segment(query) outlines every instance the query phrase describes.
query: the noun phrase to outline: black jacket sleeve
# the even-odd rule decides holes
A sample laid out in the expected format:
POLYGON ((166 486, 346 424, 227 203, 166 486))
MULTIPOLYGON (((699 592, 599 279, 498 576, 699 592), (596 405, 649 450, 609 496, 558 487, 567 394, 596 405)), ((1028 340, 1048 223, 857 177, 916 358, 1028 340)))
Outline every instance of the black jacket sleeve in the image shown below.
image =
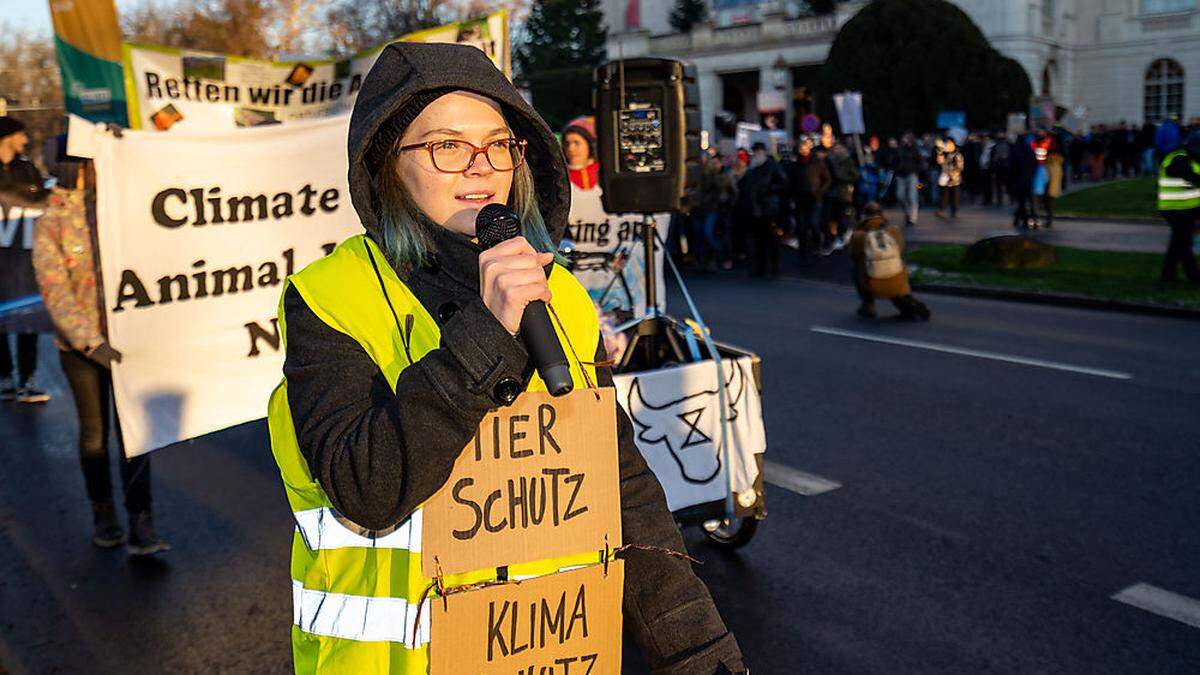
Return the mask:
MULTIPOLYGON (((694 573, 688 561, 662 553, 631 549, 621 554, 625 561, 624 611, 626 625, 653 669, 654 675, 709 675, 720 672, 740 673, 744 671, 741 653, 734 636, 726 628, 705 585, 694 573)), ((635 443, 633 425, 626 411, 618 404, 617 413, 623 543, 652 546, 687 553, 682 538, 667 507, 662 487, 647 465, 635 443)), ((613 387, 611 368, 596 368, 600 386, 613 387)), ((602 343, 597 352, 598 363, 607 357, 602 343)))
POLYGON ((441 345, 400 373, 394 394, 381 371, 357 341, 327 325, 313 313, 295 287, 289 286, 283 299, 287 338, 284 372, 288 388, 288 401, 295 424, 298 443, 311 471, 341 515, 369 530, 382 530, 401 522, 445 483, 459 454, 475 433, 486 412, 498 405, 492 395, 497 383, 507 378, 521 379, 528 360, 524 347, 508 333, 479 300, 466 305, 442 326, 441 345), (410 445, 419 448, 419 454, 410 453, 410 445))
POLYGON ((17 157, 7 165, 0 167, 0 196, 8 206, 28 207, 43 205, 50 192, 45 188, 43 176, 34 164, 24 157, 17 157))

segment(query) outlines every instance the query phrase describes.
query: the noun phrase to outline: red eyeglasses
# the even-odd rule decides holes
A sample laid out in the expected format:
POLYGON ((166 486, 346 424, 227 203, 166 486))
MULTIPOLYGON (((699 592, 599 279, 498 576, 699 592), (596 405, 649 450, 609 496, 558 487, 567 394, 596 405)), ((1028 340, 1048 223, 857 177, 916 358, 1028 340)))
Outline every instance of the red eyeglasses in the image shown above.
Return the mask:
POLYGON ((506 138, 490 142, 481 147, 462 140, 440 140, 397 147, 396 153, 423 148, 429 153, 431 162, 436 170, 443 173, 462 173, 470 169, 477 157, 482 154, 494 170, 504 172, 516 170, 523 162, 527 143, 526 139, 506 138))

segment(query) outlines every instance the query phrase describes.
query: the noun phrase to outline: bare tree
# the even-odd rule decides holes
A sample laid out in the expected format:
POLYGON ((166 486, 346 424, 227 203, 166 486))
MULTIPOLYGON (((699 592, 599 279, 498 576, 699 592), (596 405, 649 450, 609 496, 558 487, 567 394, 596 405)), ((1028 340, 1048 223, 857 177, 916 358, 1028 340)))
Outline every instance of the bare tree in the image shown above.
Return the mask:
POLYGON ((267 31, 276 55, 295 54, 312 51, 319 41, 327 48, 333 44, 326 33, 325 22, 329 4, 328 0, 280 0, 275 3, 272 17, 267 31))
POLYGON ((225 53, 241 57, 267 58, 276 51, 272 40, 270 23, 276 10, 276 4, 267 0, 191 0, 167 5, 140 5, 122 17, 123 29, 126 39, 135 42, 225 53))
MULTIPOLYGON (((496 6, 493 0, 172 0, 166 5, 141 4, 122 16, 123 32, 130 41, 266 58, 303 54, 348 54, 379 45, 416 31, 487 14, 496 6)), ((513 22, 519 22, 528 11, 530 0, 517 0, 509 5, 513 22)))
POLYGON ((40 149, 44 140, 63 131, 64 109, 60 75, 53 44, 48 35, 36 34, 1 23, 0 30, 7 38, 0 42, 0 97, 6 100, 9 115, 25 123, 31 141, 27 154, 36 161, 40 159, 40 149))
POLYGON ((381 0, 374 2, 365 2, 361 0, 334 0, 329 8, 327 18, 332 34, 333 50, 340 52, 354 52, 387 42, 403 35, 457 20, 459 13, 451 0, 381 0))

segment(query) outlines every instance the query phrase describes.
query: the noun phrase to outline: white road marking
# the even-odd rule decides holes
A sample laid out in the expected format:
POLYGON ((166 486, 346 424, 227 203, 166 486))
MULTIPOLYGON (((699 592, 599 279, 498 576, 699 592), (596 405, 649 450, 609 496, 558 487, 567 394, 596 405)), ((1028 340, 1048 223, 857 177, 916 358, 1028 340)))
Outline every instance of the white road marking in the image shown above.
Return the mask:
POLYGON ((1074 365, 1045 360, 944 345, 920 341, 838 329, 814 325, 810 330, 817 333, 845 337, 914 348, 1012 363, 1078 373, 1114 379, 1125 380, 1133 379, 1133 375, 1129 373, 1074 365))
POLYGON ((835 490, 842 487, 841 483, 808 473, 770 461, 764 461, 764 480, 771 484, 804 496, 814 496, 835 490))
POLYGON ((1167 618, 1175 620, 1200 629, 1200 600, 1198 600, 1144 583, 1138 583, 1111 596, 1112 599, 1167 618))

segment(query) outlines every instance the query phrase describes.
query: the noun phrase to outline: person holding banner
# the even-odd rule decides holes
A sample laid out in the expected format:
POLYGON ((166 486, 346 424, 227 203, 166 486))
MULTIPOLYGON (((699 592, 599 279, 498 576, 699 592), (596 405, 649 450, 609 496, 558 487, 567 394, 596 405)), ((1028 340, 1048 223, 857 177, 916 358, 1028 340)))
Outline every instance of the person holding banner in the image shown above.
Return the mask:
MULTIPOLYGON (((42 208, 47 194, 41 173, 33 163, 23 155, 29 140, 24 123, 12 117, 0 115, 0 220, 10 226, 5 228, 8 237, 0 237, 0 299, 11 300, 33 289, 26 288, 33 283, 29 278, 29 252, 22 228, 24 209, 28 207, 42 208), (10 217, 14 219, 15 223, 8 223, 10 217)), ((22 403, 43 403, 50 400, 50 396, 35 386, 33 379, 38 359, 38 333, 21 333, 16 335, 16 353, 15 366, 8 332, 0 332, 0 400, 15 400, 22 403)))
MULTIPOLYGON (((514 578, 533 583, 568 569, 598 567, 597 552, 534 560, 516 559, 464 573, 443 573, 430 538, 449 539, 449 532, 435 528, 432 503, 450 491, 447 478, 476 453, 464 452, 471 442, 492 443, 476 433, 483 419, 545 389, 518 334, 526 304, 535 300, 550 301, 577 391, 560 398, 597 395, 612 385, 592 303, 582 286, 555 262, 556 241, 566 227, 570 192, 563 154, 547 125, 481 51, 461 45, 396 43, 386 47, 362 84, 348 131, 351 201, 366 232, 344 241, 333 253, 287 278, 278 320, 285 350, 284 379, 271 398, 268 415, 272 447, 297 524, 291 566, 294 604, 293 649, 296 672, 415 673, 456 672, 433 665, 472 645, 438 639, 438 613, 466 598, 502 592, 514 578), (522 235, 483 251, 474 238, 476 216, 484 204, 506 204, 520 217, 522 235), (433 613, 431 638, 422 617, 433 613)), ((736 639, 725 627, 706 588, 679 554, 685 550, 659 485, 635 446, 630 418, 617 406, 613 433, 619 470, 621 540, 631 548, 616 561, 624 567, 623 617, 656 674, 745 673, 736 639)), ((500 656, 508 653, 499 628, 494 633, 500 656)), ((522 438, 509 421, 504 439, 522 438)), ((532 647, 520 655, 532 662, 541 652, 532 647)), ((489 620, 486 609, 466 623, 489 620)), ((503 520, 518 506, 505 502, 503 520)), ((559 419, 567 428, 584 420, 559 419)))
POLYGON ((109 410, 112 393, 111 365, 120 362, 123 355, 107 343, 94 249, 96 221, 95 198, 95 173, 92 161, 66 156, 66 135, 47 141, 56 146, 51 174, 59 181, 46 214, 38 220, 34 235, 33 265, 46 309, 55 326, 61 364, 74 398, 79 425, 79 453, 87 494, 92 503, 95 546, 109 549, 127 542, 128 553, 138 556, 168 551, 171 547, 155 530, 151 508, 149 455, 125 459, 119 424, 109 410), (113 427, 117 431, 120 472, 129 522, 129 539, 119 526, 112 494, 108 440, 113 427))

